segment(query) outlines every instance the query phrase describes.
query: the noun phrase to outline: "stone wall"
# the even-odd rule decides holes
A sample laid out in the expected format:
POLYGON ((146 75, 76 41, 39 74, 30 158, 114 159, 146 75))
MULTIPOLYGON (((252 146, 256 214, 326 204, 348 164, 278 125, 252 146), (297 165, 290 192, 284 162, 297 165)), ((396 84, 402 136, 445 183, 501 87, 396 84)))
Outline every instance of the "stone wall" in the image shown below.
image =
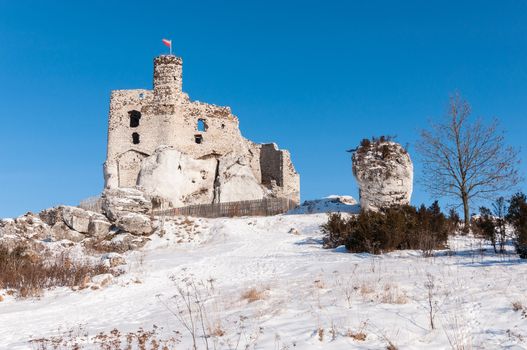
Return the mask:
POLYGON ((154 58, 154 90, 117 90, 112 92, 110 102, 107 159, 105 163, 105 184, 107 188, 136 186, 143 159, 153 154, 159 146, 168 146, 194 159, 219 158, 230 153, 243 158, 249 165, 257 181, 268 182, 270 178, 275 178, 277 187, 271 194, 282 195, 289 191, 283 191, 284 187, 293 188, 299 195, 299 185, 298 176, 288 156, 284 157, 275 145, 273 150, 266 145, 262 146, 245 139, 240 132, 238 119, 229 108, 190 100, 188 95, 182 91, 182 58, 167 55, 154 58), (262 159, 261 147, 266 148, 262 159))
POLYGON ((266 185, 271 185, 273 181, 279 186, 283 186, 284 181, 283 164, 283 151, 279 150, 275 144, 263 144, 261 147, 260 156, 261 178, 262 183, 266 185))

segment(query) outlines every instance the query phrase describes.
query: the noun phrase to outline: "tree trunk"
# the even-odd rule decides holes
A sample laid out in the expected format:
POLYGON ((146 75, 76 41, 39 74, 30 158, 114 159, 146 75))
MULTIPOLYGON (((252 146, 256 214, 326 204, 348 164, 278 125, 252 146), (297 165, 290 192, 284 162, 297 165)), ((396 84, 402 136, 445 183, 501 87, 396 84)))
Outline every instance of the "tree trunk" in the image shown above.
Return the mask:
POLYGON ((462 197, 463 206, 464 218, 464 225, 463 232, 468 233, 470 230, 470 213, 468 196, 469 195, 464 192, 463 192, 461 197, 462 197))

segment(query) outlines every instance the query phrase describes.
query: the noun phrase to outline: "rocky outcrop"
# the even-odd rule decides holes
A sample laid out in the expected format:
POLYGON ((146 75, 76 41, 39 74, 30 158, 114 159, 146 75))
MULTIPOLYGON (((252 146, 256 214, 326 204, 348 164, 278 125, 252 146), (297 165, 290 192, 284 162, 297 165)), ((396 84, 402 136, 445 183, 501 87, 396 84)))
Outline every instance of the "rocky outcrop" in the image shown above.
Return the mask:
POLYGON ((217 160, 213 158, 203 159, 194 159, 183 153, 174 149, 163 147, 157 149, 154 154, 144 159, 142 163, 138 179, 138 185, 150 194, 164 197, 171 201, 173 205, 177 207, 186 205, 190 203, 195 204, 212 203, 214 196, 214 186, 217 164, 217 160))
POLYGON ((26 239, 33 239, 42 240, 48 238, 50 234, 50 227, 36 215, 30 212, 29 212, 15 219, 0 219, 0 237, 9 236, 15 238, 20 237, 26 239))
POLYGON ((119 217, 115 223, 116 227, 123 231, 128 232, 135 235, 146 235, 151 234, 153 230, 153 226, 151 220, 147 215, 136 213, 126 213, 128 214, 119 217))
POLYGON ((218 169, 215 187, 215 193, 214 202, 218 203, 223 202, 229 202, 245 200, 253 200, 260 199, 265 197, 265 191, 254 176, 247 159, 243 156, 239 156, 233 153, 230 153, 218 159, 218 169))
POLYGON ((85 246, 105 251, 117 251, 122 252, 140 247, 149 239, 145 237, 134 237, 152 234, 155 228, 149 216, 142 212, 150 212, 151 204, 140 191, 132 189, 120 189, 110 191, 110 195, 105 196, 106 204, 105 208, 114 220, 110 221, 104 215, 76 207, 66 206, 61 206, 44 210, 37 215, 29 213, 17 218, 0 220, 0 242, 14 248, 20 241, 43 242, 62 242, 67 246, 76 243, 80 243, 85 246))
POLYGON ((352 158, 353 173, 357 181, 359 188, 361 210, 377 210, 381 208, 396 205, 409 204, 412 192, 413 184, 413 165, 408 152, 399 144, 382 138, 371 140, 363 140, 360 145, 354 152, 352 158))
POLYGON ((84 210, 80 208, 68 206, 58 207, 62 209, 62 217, 64 222, 67 226, 73 230, 83 233, 88 233, 88 230, 91 216, 90 212, 84 210))
POLYGON ((248 160, 243 156, 231 153, 221 157, 207 157, 200 159, 195 159, 177 150, 166 147, 160 147, 150 156, 143 160, 138 179, 138 185, 150 195, 163 197, 169 200, 173 206, 178 207, 193 204, 204 204, 257 199, 265 197, 266 190, 254 176, 248 160))
POLYGON ((102 219, 99 219, 95 218, 90 221, 88 228, 88 234, 96 238, 102 238, 106 236, 109 232, 112 225, 106 218, 102 219))
POLYGON ((117 188, 113 189, 106 189, 102 195, 102 211, 110 221, 116 221, 120 216, 125 215, 130 212, 144 214, 151 212, 152 208, 152 203, 150 199, 146 197, 142 191, 134 188, 117 188))
POLYGON ((53 226, 50 231, 50 238, 55 241, 68 240, 74 242, 80 242, 86 238, 84 234, 79 232, 72 229, 67 225, 63 222, 56 222, 53 226))

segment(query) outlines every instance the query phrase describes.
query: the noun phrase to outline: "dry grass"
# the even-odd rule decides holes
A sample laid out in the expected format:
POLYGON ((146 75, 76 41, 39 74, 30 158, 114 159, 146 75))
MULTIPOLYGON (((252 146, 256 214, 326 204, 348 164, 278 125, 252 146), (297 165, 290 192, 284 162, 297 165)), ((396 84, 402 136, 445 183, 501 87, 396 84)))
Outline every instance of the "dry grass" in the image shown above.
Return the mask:
POLYGON ((360 287, 359 290, 360 295, 364 298, 366 298, 371 294, 374 292, 374 288, 369 283, 363 282, 360 287))
POLYGON ((89 344, 97 344, 99 349, 110 350, 135 349, 142 350, 170 350, 175 348, 180 341, 180 334, 176 331, 176 335, 166 338, 162 337, 158 334, 161 328, 154 325, 151 330, 146 330, 140 327, 137 331, 124 334, 117 329, 114 329, 108 332, 101 332, 94 336, 89 336, 86 330, 81 326, 59 334, 59 335, 46 338, 39 338, 31 339, 29 343, 32 349, 41 350, 56 350, 69 349, 78 350, 90 348, 89 344))
POLYGON ((220 323, 218 321, 210 331, 210 335, 216 337, 220 337, 224 336, 226 332, 225 331, 220 323))
POLYGON ((513 311, 518 312, 518 311, 522 311, 524 309, 523 304, 519 301, 516 301, 512 302, 512 307, 513 311))
POLYGON ((314 282, 314 286, 319 289, 324 289, 325 287, 325 283, 321 280, 315 280, 314 282))
POLYGON ((2 245, 0 248, 0 289, 8 289, 15 292, 19 298, 29 297, 41 295, 43 290, 55 287, 69 287, 80 286, 93 276, 105 273, 109 273, 110 269, 101 263, 95 264, 90 264, 86 262, 75 262, 68 255, 64 254, 54 257, 45 257, 38 254, 31 250, 26 246, 20 245, 12 249, 2 245))
POLYGON ((265 299, 266 295, 266 290, 260 290, 255 288, 251 288, 246 291, 242 293, 241 298, 243 300, 247 300, 249 303, 264 299, 265 299))
POLYGON ((347 331, 346 335, 351 338, 357 341, 365 341, 367 336, 363 331, 354 331, 350 329, 350 330, 347 331))
POLYGON ((317 333, 319 341, 323 342, 322 341, 324 340, 324 329, 322 328, 318 328, 317 333))
POLYGON ((405 293, 400 291, 400 290, 397 285, 391 284, 390 285, 389 283, 384 285, 384 289, 379 298, 382 303, 389 304, 406 304, 407 302, 407 298, 405 293))

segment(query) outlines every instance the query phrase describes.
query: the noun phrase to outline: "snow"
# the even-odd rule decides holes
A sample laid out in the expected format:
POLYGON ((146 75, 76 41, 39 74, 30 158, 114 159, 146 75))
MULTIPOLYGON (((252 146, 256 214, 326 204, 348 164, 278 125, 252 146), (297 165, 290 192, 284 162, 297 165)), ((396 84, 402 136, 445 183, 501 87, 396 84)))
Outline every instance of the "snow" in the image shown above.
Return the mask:
MULTIPOLYGON (((224 334, 207 338, 210 348, 225 349, 234 348, 277 349, 384 349, 390 341, 400 349, 498 348, 527 349, 527 315, 513 310, 512 303, 518 302, 527 307, 527 265, 513 254, 495 255, 485 243, 472 237, 453 237, 449 243, 451 250, 439 251, 433 258, 423 258, 419 251, 400 251, 379 256, 347 253, 342 247, 332 250, 322 249, 320 226, 327 218, 326 214, 209 219, 188 219, 184 225, 189 239, 179 242, 182 228, 167 222, 165 236, 153 238, 142 250, 124 254, 127 261, 126 273, 116 278, 107 286, 96 290, 86 289, 74 292, 64 287, 49 291, 41 298, 17 300, 7 296, 0 304, 0 349, 31 349, 29 338, 53 337, 78 328, 89 334, 78 339, 89 349, 99 349, 91 338, 100 332, 109 332, 115 328, 124 333, 157 325, 160 336, 170 337, 179 332, 177 349, 192 349, 192 337, 177 318, 178 287, 194 282, 202 297, 206 327, 221 328, 224 334), (432 282, 431 299, 436 311, 434 331, 430 329, 427 286, 432 282), (258 292, 256 300, 251 302, 243 296, 252 289, 258 292), (353 339, 351 333, 367 335, 364 340, 353 339)), ((198 329, 198 349, 205 348, 205 340, 198 329)))
POLYGON ((325 213, 334 212, 351 213, 355 214, 360 211, 360 207, 357 202, 353 197, 349 196, 331 195, 323 199, 311 200, 306 201, 300 206, 290 211, 289 214, 304 214, 325 213))

